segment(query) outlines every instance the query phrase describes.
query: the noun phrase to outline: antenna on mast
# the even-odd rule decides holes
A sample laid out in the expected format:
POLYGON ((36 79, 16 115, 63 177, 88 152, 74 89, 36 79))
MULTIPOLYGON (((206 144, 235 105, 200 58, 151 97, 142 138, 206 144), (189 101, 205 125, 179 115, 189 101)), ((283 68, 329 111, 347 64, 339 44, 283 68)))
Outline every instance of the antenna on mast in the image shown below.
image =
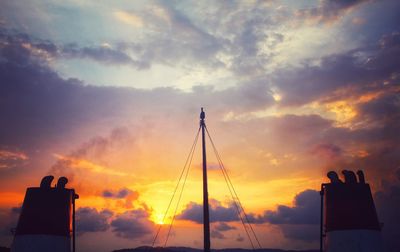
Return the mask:
POLYGON ((207 163, 206 156, 205 135, 205 113, 201 107, 200 120, 200 125, 202 132, 202 146, 203 168, 203 214, 204 236, 204 252, 210 252, 210 230, 209 211, 208 196, 207 175, 207 163))

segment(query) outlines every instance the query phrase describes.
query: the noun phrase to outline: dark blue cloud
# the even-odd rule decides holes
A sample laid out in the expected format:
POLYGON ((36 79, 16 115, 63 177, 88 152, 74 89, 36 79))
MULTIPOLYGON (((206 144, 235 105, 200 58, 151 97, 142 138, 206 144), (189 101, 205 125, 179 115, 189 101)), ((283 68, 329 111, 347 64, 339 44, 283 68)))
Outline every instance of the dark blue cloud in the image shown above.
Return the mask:
POLYGON ((236 229, 236 227, 226 224, 228 223, 222 222, 220 222, 214 225, 213 226, 214 229, 222 232, 236 229))
MULTIPOLYGON (((278 205, 277 210, 273 211, 265 211, 262 215, 258 215, 250 213, 247 216, 250 223, 257 224, 263 224, 268 223, 278 225, 283 234, 286 238, 311 242, 318 240, 319 228, 319 216, 320 196, 318 191, 312 190, 307 190, 296 195, 293 207, 282 205, 278 205)), ((223 232, 234 229, 236 228, 223 222, 238 221, 239 220, 236 210, 232 204, 228 207, 219 206, 210 208, 210 221, 215 222, 220 221, 221 223, 213 226, 212 234, 214 238, 221 239, 225 239, 223 232)), ((202 205, 191 202, 186 208, 177 218, 180 219, 190 220, 201 224, 203 220, 202 205)))
POLYGON ((218 239, 226 239, 226 238, 223 233, 217 230, 213 229, 210 234, 211 238, 218 239))
POLYGON ((318 191, 312 190, 306 190, 296 195, 292 207, 284 205, 278 205, 276 210, 273 211, 269 210, 265 211, 262 215, 249 214, 248 218, 251 223, 260 224, 268 223, 279 226, 284 236, 289 239, 299 240, 309 242, 316 242, 319 238, 320 203, 320 195, 318 191))
POLYGON ((142 210, 132 210, 116 216, 116 218, 111 222, 112 230, 117 236, 128 239, 136 239, 143 238, 152 233, 154 228, 154 224, 148 220, 149 215, 146 211, 142 210))
POLYGON ((250 214, 249 217, 250 222, 257 223, 269 223, 274 224, 309 225, 315 225, 319 224, 319 216, 320 196, 318 191, 312 190, 306 190, 296 195, 294 199, 294 206, 292 207, 287 206, 283 205, 278 205, 276 210, 267 210, 261 215, 255 216, 257 215, 250 214))
POLYGON ((1 81, 0 90, 2 105, 0 109, 2 116, 2 129, 0 135, 3 145, 18 146, 23 149, 27 147, 34 148, 39 144, 43 142, 40 137, 45 130, 49 141, 55 141, 60 132, 70 132, 72 128, 70 124, 71 119, 79 120, 90 115, 85 112, 79 97, 85 96, 85 88, 81 89, 82 83, 76 80, 64 80, 43 64, 24 47, 14 40, 0 49, 0 54, 3 59, 0 63, 0 77, 1 81))
POLYGON ((349 37, 359 41, 364 44, 369 44, 373 43, 378 39, 386 34, 390 34, 394 32, 399 32, 400 17, 397 10, 400 8, 400 2, 396 0, 386 0, 382 1, 366 1, 366 3, 361 5, 354 11, 350 13, 350 17, 357 18, 361 18, 363 24, 356 25, 352 24, 352 19, 347 19, 348 23, 346 23, 344 28, 346 32, 349 37))
POLYGON ((102 196, 106 198, 111 198, 122 199, 135 192, 127 188, 123 188, 117 191, 105 190, 102 192, 102 196))
POLYGON ((325 56, 318 65, 306 61, 303 66, 296 68, 281 70, 273 74, 273 79, 281 93, 283 98, 280 104, 290 106, 294 106, 303 105, 315 101, 328 101, 335 91, 345 88, 351 88, 352 92, 342 92, 342 96, 332 96, 333 99, 342 99, 372 91, 385 90, 389 83, 396 85, 399 78, 398 71, 400 63, 400 45, 397 41, 397 33, 384 36, 379 42, 375 41, 375 45, 371 46, 367 46, 348 52, 342 54, 325 56), (381 41, 391 41, 389 44, 381 41))
POLYGON ((400 112, 400 95, 399 91, 393 91, 385 94, 380 97, 369 102, 358 106, 359 115, 358 119, 361 121, 367 122, 370 124, 378 123, 380 127, 381 126, 389 125, 394 123, 396 126, 400 126, 400 120, 399 122, 400 112))
MULTIPOLYGON (((209 211, 210 217, 210 222, 225 222, 238 221, 239 219, 237 212, 234 205, 232 204, 227 207, 226 207, 219 204, 215 205, 210 205, 209 211)), ((190 202, 186 207, 177 217, 177 219, 188 220, 198 223, 203 223, 203 206, 194 202, 190 202)))
POLYGON ((139 70, 144 69, 149 67, 149 64, 145 61, 138 60, 134 59, 121 49, 112 48, 110 45, 79 46, 73 43, 64 45, 60 45, 53 43, 49 40, 33 39, 29 36, 25 34, 11 34, 9 31, 1 29, 0 34, 0 39, 4 42, 10 43, 9 45, 2 48, 4 56, 10 61, 24 63, 28 62, 27 58, 34 59, 33 57, 29 57, 32 53, 37 57, 36 60, 47 60, 57 58, 76 58, 89 59, 107 65, 129 65, 139 70), (21 53, 20 49, 26 52, 25 53, 21 53))
POLYGON ((226 239, 225 235, 223 233, 231 230, 235 230, 236 228, 236 227, 226 224, 228 223, 222 222, 218 222, 220 223, 215 223, 212 225, 211 236, 212 238, 219 239, 226 239))
POLYGON ((93 60, 100 63, 112 65, 130 65, 140 70, 150 67, 148 62, 132 59, 128 54, 123 51, 109 47, 104 46, 80 47, 74 44, 70 44, 59 48, 59 53, 58 57, 75 58, 85 58, 93 60))
POLYGON ((319 214, 320 196, 318 191, 312 190, 307 190, 300 193, 295 197, 294 202, 294 206, 290 207, 283 205, 278 205, 277 210, 275 211, 266 211, 264 215, 265 220, 272 224, 319 224, 319 214))
POLYGON ((76 215, 77 231, 78 235, 80 235, 89 232, 102 232, 108 230, 110 226, 109 221, 112 216, 113 216, 113 212, 109 210, 98 211, 94 208, 86 207, 76 209, 76 215))
POLYGON ((319 1, 319 5, 316 7, 308 9, 302 9, 296 12, 303 18, 308 19, 315 19, 322 23, 335 21, 339 19, 343 12, 350 8, 354 7, 364 2, 366 2, 369 0, 325 0, 323 1, 319 1))

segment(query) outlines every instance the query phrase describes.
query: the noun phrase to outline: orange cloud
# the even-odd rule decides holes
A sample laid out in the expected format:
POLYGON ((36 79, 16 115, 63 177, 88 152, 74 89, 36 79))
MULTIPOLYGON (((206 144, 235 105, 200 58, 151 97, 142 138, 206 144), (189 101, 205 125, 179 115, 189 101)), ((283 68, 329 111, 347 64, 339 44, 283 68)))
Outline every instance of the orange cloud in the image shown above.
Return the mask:
POLYGON ((99 165, 85 159, 75 158, 67 156, 60 155, 58 154, 54 154, 54 155, 58 160, 66 162, 71 168, 85 169, 91 171, 91 172, 120 176, 129 176, 129 174, 122 172, 120 172, 105 166, 99 165))

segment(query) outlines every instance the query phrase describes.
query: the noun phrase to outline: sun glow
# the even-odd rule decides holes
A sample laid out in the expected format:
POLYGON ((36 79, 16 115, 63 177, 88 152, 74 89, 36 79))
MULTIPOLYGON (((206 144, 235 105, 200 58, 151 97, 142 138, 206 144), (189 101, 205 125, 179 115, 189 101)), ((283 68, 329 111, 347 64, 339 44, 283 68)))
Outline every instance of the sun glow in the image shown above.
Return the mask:
POLYGON ((153 222, 157 224, 158 225, 164 225, 166 220, 165 221, 164 215, 165 214, 161 213, 157 212, 159 213, 154 213, 151 218, 153 222))

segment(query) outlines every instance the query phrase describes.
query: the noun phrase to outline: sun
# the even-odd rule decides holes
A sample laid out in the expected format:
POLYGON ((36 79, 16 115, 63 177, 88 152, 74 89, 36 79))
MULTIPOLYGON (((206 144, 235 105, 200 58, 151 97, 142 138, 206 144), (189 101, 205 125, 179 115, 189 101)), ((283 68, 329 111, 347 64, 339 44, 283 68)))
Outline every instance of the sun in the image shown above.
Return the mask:
POLYGON ((154 223, 155 223, 159 225, 163 225, 165 224, 164 215, 163 213, 157 213, 153 214, 152 218, 154 223))

